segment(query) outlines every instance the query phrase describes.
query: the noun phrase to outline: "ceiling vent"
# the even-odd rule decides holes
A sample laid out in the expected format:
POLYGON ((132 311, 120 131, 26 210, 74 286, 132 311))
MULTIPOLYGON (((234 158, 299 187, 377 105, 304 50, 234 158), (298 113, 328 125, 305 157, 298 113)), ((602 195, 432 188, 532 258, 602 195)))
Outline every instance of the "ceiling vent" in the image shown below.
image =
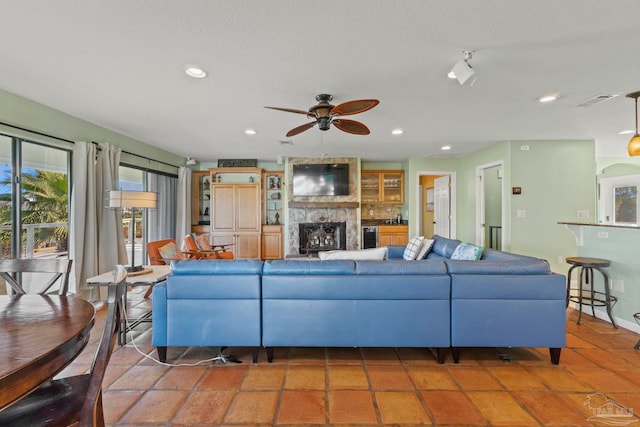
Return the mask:
POLYGON ((584 100, 575 105, 577 106, 575 107, 587 107, 609 100, 618 96, 617 94, 600 94, 584 100))
POLYGON ((284 146, 291 146, 293 145, 293 141, 291 140, 279 140, 279 143, 284 146))

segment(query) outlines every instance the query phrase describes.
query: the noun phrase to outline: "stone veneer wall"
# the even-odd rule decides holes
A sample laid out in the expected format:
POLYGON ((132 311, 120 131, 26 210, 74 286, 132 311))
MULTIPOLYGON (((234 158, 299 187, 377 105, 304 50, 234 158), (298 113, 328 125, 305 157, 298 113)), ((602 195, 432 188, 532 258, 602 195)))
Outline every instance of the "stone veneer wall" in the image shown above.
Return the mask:
MULTIPOLYGON (((287 183, 286 188, 288 201, 317 203, 318 202, 329 202, 334 203, 359 201, 359 164, 357 158, 288 158, 286 171, 287 183), (319 164, 322 163, 349 163, 349 196, 293 196, 293 164, 319 164)), ((359 235, 357 209, 353 208, 329 207, 299 207, 293 208, 286 206, 288 215, 286 255, 297 255, 299 243, 299 223, 324 222, 346 222, 346 244, 347 250, 358 249, 359 235)))

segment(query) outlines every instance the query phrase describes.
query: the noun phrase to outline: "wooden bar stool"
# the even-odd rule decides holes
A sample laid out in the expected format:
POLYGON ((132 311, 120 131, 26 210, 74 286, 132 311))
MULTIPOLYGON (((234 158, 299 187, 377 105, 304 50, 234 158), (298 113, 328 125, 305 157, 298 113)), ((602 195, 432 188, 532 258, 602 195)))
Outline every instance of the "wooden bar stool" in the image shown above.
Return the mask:
POLYGON ((582 305, 591 306, 592 310, 592 314, 595 318, 595 306, 605 307, 608 315, 614 328, 618 328, 612 316, 612 308, 618 299, 610 294, 610 289, 609 278, 607 274, 603 269, 610 266, 610 261, 605 259, 582 257, 567 257, 566 262, 572 265, 567 274, 567 287, 566 304, 568 307, 569 302, 574 302, 579 304, 579 311, 577 324, 580 324, 582 305), (580 267, 580 272, 577 289, 578 295, 574 296, 570 295, 571 276, 574 269, 580 267), (593 270, 597 271, 602 275, 604 282, 604 292, 594 290, 594 281, 593 270), (584 288, 587 284, 587 289, 584 288))

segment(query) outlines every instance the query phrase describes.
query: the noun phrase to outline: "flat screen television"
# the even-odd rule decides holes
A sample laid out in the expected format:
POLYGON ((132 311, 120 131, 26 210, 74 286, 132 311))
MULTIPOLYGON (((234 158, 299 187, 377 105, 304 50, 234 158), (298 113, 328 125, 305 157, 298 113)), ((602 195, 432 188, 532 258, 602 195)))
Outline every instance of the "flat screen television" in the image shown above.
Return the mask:
POLYGON ((293 165, 293 196, 340 196, 349 194, 349 164, 300 164, 298 165, 293 165))

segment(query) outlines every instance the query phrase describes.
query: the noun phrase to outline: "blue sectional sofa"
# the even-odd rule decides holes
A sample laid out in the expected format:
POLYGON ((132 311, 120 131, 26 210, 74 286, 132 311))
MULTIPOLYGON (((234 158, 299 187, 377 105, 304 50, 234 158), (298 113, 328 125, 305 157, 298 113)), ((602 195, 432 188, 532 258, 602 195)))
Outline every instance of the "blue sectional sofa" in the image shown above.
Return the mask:
POLYGON ((552 363, 559 363, 561 348, 566 347, 565 278, 550 271, 548 263, 540 259, 487 249, 479 261, 450 260, 451 255, 461 241, 434 236, 435 243, 426 260, 408 261, 401 259, 404 247, 390 246, 385 261, 326 260, 322 261, 294 260, 257 261, 233 260, 182 261, 173 263, 172 272, 164 284, 156 285, 153 292, 153 340, 161 360, 166 359, 166 346, 253 346, 256 361, 258 345, 266 347, 269 361, 273 360, 273 348, 281 346, 429 347, 438 349, 438 362, 443 363, 446 356, 445 349, 452 349, 454 361, 458 362, 461 349, 467 347, 549 347, 552 363))

